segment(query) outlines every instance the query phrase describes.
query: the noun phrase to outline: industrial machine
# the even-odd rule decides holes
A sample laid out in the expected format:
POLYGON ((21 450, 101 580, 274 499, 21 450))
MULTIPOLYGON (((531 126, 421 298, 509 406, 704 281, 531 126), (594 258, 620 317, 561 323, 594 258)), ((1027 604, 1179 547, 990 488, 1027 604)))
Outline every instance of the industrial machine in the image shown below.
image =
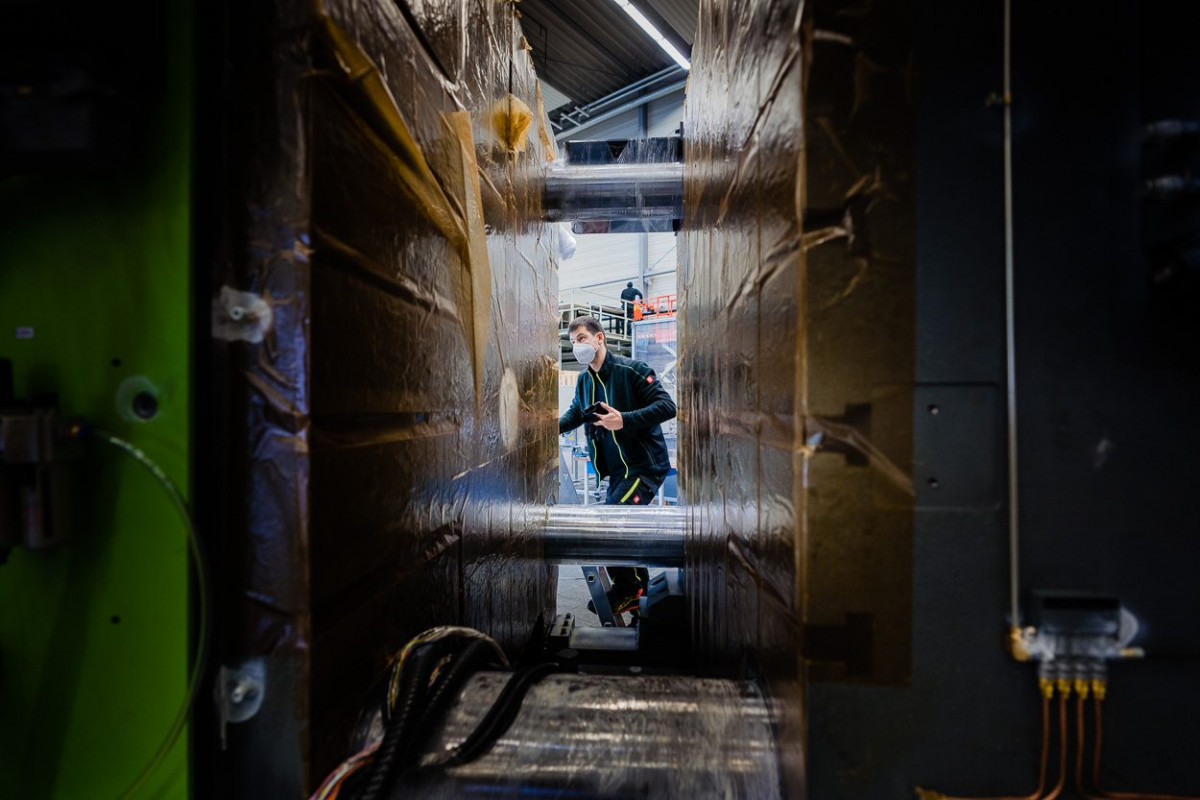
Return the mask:
POLYGON ((217 3, 19 6, 9 17, 35 30, 0 53, 0 336, 0 458, 0 752, 0 795, 20 797, 374 798, 471 796, 892 798, 906 796, 1165 797, 1200 786, 1188 743, 1200 740, 1200 601, 1195 592, 1194 481, 1197 197, 1196 49, 1167 2, 1118 2, 1080 15, 940 1, 703 0, 694 16, 686 105, 679 136, 560 144, 547 119, 532 55, 557 22, 569 33, 637 4, 682 19, 682 3, 330 0, 217 3), (557 262, 564 221, 583 232, 677 232, 676 364, 679 504, 631 510, 556 504, 561 461, 555 427, 557 262), (605 607, 605 571, 593 564, 653 566, 659 573, 633 624, 605 607), (556 607, 556 575, 584 564, 599 627, 556 607))
POLYGON ((766 798, 781 796, 776 745, 764 688, 754 681, 696 677, 687 634, 683 573, 686 513, 679 508, 557 507, 538 513, 546 560, 563 565, 586 563, 667 567, 641 599, 637 627, 626 626, 607 604, 602 587, 603 569, 587 568, 601 627, 577 627, 571 614, 558 614, 548 629, 536 631, 517 664, 510 665, 502 649, 488 636, 471 628, 439 627, 417 636, 397 653, 388 677, 377 686, 363 710, 345 761, 329 774, 314 797, 457 797, 477 793, 546 792, 603 796, 671 796, 684 794, 766 798))

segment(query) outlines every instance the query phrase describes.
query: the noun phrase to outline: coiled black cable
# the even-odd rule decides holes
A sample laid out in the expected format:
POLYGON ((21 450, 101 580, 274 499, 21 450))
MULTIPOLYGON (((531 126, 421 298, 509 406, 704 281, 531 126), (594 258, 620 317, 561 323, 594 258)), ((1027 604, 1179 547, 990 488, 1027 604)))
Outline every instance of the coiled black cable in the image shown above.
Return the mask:
POLYGON ((445 759, 433 766, 440 768, 453 767, 468 763, 487 753, 509 727, 519 712, 524 697, 530 688, 544 677, 558 671, 561 667, 556 663, 544 663, 527 668, 515 674, 505 686, 480 723, 464 741, 445 759))
MULTIPOLYGON (((436 681, 431 694, 417 725, 418 736, 427 736, 431 731, 431 726, 455 694, 472 674, 494 656, 494 650, 491 642, 484 640, 473 640, 453 662, 443 670, 436 681)), ((419 747, 423 742, 419 740, 413 743, 419 747)))
MULTIPOLYGON (((358 800, 383 800, 401 773, 415 764, 426 737, 431 733, 437 718, 473 673, 494 655, 494 644, 485 640, 473 640, 463 647, 463 640, 455 637, 423 645, 414 650, 403 665, 397 701, 387 722, 383 739, 372 761, 369 773, 360 777, 355 775, 345 788, 358 800), (430 686, 430 680, 434 670, 445 654, 459 650, 430 686)), ((534 666, 518 672, 510 679, 474 730, 449 756, 430 767, 445 768, 468 763, 487 753, 513 722, 529 689, 544 677, 561 669, 555 662, 534 666)))
POLYGON ((389 788, 411 742, 415 728, 414 721, 420 717, 424 709, 424 697, 434 668, 444 652, 444 645, 440 642, 422 646, 415 651, 404 666, 399 697, 386 727, 384 737, 373 760, 370 771, 357 800, 381 800, 385 789, 389 788))

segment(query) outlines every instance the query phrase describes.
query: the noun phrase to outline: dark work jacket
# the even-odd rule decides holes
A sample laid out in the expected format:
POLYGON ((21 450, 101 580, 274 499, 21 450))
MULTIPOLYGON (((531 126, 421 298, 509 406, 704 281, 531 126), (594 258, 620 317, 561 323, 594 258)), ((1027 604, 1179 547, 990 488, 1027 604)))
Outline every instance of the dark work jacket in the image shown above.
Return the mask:
POLYGON ((654 370, 646 363, 608 352, 598 374, 589 367, 580 374, 572 404, 559 421, 560 434, 568 432, 584 424, 590 454, 600 477, 611 476, 616 480, 636 476, 648 479, 657 491, 670 469, 669 457, 660 424, 677 416, 675 403, 659 382, 654 370), (624 425, 620 431, 610 431, 583 420, 583 410, 595 402, 605 402, 622 413, 624 425))
POLYGON ((622 306, 625 311, 627 317, 632 316, 634 301, 644 298, 642 294, 638 289, 632 287, 628 287, 621 291, 620 296, 623 302, 622 306))

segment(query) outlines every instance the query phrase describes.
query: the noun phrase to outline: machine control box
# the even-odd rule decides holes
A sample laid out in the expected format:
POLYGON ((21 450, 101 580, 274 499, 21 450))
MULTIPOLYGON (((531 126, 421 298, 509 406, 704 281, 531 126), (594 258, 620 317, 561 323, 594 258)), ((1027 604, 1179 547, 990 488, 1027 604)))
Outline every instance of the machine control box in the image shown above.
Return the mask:
POLYGON ((1044 634, 1061 636, 1118 637, 1121 625, 1121 607, 1119 599, 1114 596, 1078 591, 1056 590, 1032 590, 1029 608, 1029 623, 1044 634))

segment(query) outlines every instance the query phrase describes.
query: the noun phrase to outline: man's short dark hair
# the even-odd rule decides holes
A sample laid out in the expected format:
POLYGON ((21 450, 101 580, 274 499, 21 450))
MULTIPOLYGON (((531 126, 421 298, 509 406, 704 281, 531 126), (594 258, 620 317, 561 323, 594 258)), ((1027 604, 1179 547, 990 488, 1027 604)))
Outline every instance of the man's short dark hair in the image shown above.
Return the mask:
POLYGON ((589 333, 594 335, 604 332, 596 318, 589 316, 579 316, 572 320, 568 329, 568 336, 572 335, 575 330, 581 327, 585 327, 589 333))
POLYGON ((627 283, 627 288, 632 288, 633 286, 633 282, 631 281, 627 283))

